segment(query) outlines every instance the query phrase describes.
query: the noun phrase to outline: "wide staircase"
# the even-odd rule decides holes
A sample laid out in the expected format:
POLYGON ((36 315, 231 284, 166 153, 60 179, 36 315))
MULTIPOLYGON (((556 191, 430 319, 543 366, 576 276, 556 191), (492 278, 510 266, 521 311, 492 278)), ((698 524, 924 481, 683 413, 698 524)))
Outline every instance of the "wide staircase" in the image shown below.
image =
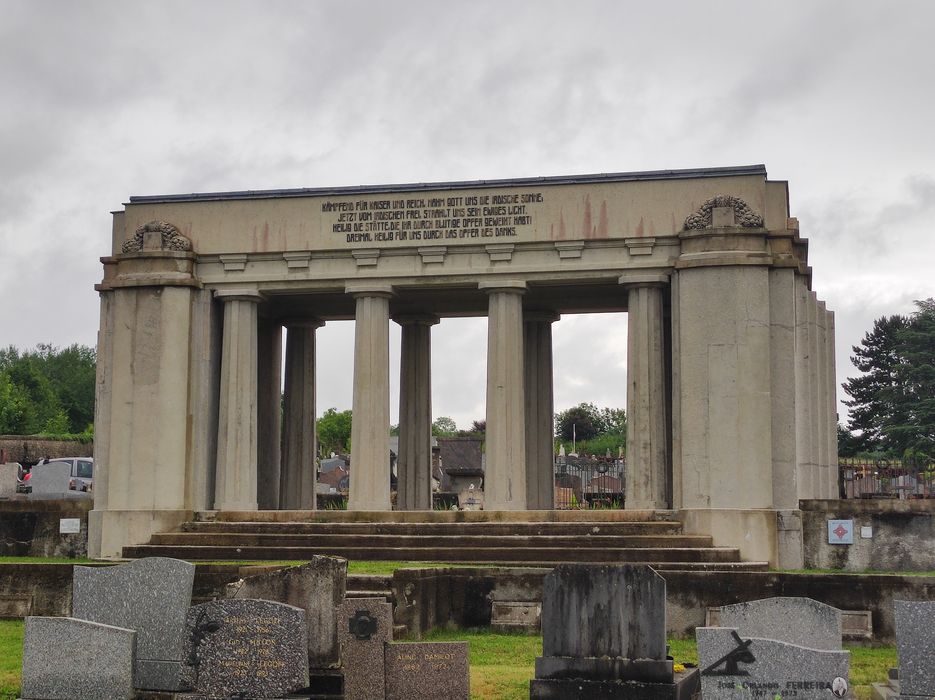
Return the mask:
POLYGON ((354 560, 372 560, 526 567, 531 566, 550 567, 566 563, 647 563, 661 570, 766 570, 767 562, 742 562, 737 548, 713 546, 710 536, 684 534, 674 511, 595 510, 591 511, 463 512, 399 512, 281 511, 201 513, 174 531, 154 535, 148 544, 124 548, 124 557, 168 556, 194 561, 228 560, 247 561, 305 560, 314 555, 332 555, 354 560))

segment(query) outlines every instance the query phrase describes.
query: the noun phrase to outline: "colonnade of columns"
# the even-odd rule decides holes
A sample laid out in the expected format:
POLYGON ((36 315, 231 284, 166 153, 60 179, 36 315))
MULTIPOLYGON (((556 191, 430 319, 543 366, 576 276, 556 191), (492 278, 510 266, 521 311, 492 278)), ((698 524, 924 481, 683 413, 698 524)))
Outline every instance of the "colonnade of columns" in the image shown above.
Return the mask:
MULTIPOLYGON (((323 321, 315 318, 266 320, 258 317, 259 294, 242 291, 217 291, 224 308, 215 499, 218 510, 315 509, 315 336, 323 321), (281 366, 281 327, 287 328, 285 366, 281 366), (280 388, 283 370, 285 389, 280 415, 280 388)), ((478 284, 488 297, 488 317, 485 506, 487 510, 551 509, 553 505, 553 438, 552 323, 560 317, 553 311, 524 310, 525 281, 497 280, 478 284)), ((628 508, 666 508, 669 498, 662 284, 659 280, 628 282, 626 292, 630 309, 628 325, 628 508)), ((351 478, 348 503, 349 510, 378 511, 391 509, 388 442, 390 423, 389 333, 391 286, 348 286, 346 292, 355 298, 355 331, 351 478)), ((401 344, 397 510, 427 510, 432 508, 431 437, 431 328, 439 319, 430 313, 393 316, 402 329, 401 344)))

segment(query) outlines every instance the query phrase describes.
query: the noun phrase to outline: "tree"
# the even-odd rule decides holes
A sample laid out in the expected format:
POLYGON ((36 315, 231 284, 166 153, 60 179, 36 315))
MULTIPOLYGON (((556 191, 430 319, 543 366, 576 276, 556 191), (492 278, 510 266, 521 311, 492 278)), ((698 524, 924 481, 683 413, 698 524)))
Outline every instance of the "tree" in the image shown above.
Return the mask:
POLYGON ((891 426, 889 430, 894 439, 905 446, 905 450, 909 455, 931 459, 935 457, 935 300, 929 299, 916 301, 917 311, 910 316, 908 324, 898 332, 901 361, 897 368, 897 378, 903 386, 902 394, 907 398, 907 418, 904 424, 891 426))
POLYGON ((555 415, 555 430, 558 437, 564 440, 570 440, 574 438, 578 440, 587 440, 594 437, 603 432, 604 423, 598 408, 590 403, 582 403, 555 415))
POLYGON ((626 411, 623 409, 603 408, 600 413, 602 425, 602 434, 626 435, 627 429, 627 420, 626 411))
POLYGON ((347 452, 350 450, 352 423, 352 410, 347 410, 339 412, 333 407, 325 411, 316 422, 317 437, 320 451, 324 454, 347 452))
POLYGON ((458 431, 455 421, 449 417, 443 416, 439 416, 432 424, 432 435, 437 436, 442 436, 447 437, 455 435, 458 431))

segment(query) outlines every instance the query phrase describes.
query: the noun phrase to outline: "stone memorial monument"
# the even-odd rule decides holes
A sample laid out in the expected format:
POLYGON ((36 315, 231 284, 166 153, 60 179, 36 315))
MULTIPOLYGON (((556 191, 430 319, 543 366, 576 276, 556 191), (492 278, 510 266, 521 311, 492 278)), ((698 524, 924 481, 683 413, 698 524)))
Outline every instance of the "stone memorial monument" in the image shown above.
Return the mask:
POLYGON ((384 600, 363 598, 346 600, 340 609, 338 620, 338 635, 344 670, 344 686, 345 700, 384 700, 386 689, 386 668, 385 646, 392 641, 392 606, 384 600))
POLYGON ((185 623, 191 601, 195 567, 190 563, 175 559, 153 557, 130 562, 112 567, 74 567, 73 582, 72 613, 75 618, 136 630, 135 687, 143 689, 176 691, 185 689, 182 683, 182 670, 185 659, 185 623))
POLYGON ((46 464, 38 465, 31 470, 31 477, 28 483, 32 490, 29 498, 38 499, 61 499, 65 498, 80 499, 92 499, 92 493, 75 491, 70 489, 71 478, 71 467, 68 463, 52 461, 46 464))
POLYGON ((898 682, 896 686, 898 693, 894 696, 905 700, 935 697, 935 601, 894 601, 897 652, 898 656, 898 682))
POLYGON ((386 681, 385 700, 469 700, 470 694, 469 681, 468 642, 428 642, 424 643, 397 643, 385 645, 385 663, 386 681))
POLYGON ((29 617, 25 620, 23 651, 22 682, 22 700, 130 700, 135 697, 133 678, 134 671, 136 631, 71 618, 29 617))
POLYGON ((197 605, 190 608, 187 620, 187 680, 194 689, 194 694, 211 700, 235 697, 254 698, 277 698, 307 687, 309 682, 307 625, 303 609, 268 601, 245 599, 227 599, 197 605))
POLYGON ((840 610, 810 598, 798 597, 775 597, 720 607, 718 626, 737 629, 741 636, 771 639, 814 649, 842 650, 842 615, 840 610))
POLYGON ((17 463, 2 463, 0 466, 0 498, 8 498, 15 495, 16 491, 18 470, 19 466, 17 463))
POLYGON ((696 629, 702 697, 723 700, 746 700, 759 697, 774 699, 818 700, 851 697, 848 687, 848 676, 850 655, 848 651, 811 648, 770 639, 747 637, 735 628, 721 627, 700 627, 696 629))
POLYGON ((536 659, 534 680, 530 682, 530 700, 647 699, 688 699, 697 686, 697 671, 675 675, 672 660, 666 656, 665 582, 651 567, 634 565, 561 565, 547 575, 544 582, 542 614, 543 656, 536 659))

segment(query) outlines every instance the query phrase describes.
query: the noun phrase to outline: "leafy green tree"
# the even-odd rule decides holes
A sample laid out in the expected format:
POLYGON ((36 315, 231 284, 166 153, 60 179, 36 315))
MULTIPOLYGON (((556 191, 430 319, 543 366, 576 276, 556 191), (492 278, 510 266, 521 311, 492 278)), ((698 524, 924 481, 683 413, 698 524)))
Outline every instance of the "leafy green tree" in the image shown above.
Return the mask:
POLYGON ((857 457, 862 451, 862 444, 859 436, 855 435, 839 423, 837 426, 837 435, 838 457, 857 457))
POLYGON ((592 403, 582 403, 557 414, 555 418, 555 430, 557 437, 566 440, 572 440, 573 436, 580 441, 587 440, 604 432, 604 423, 600 410, 592 403))
POLYGON ((332 407, 319 417, 316 423, 317 436, 319 448, 323 454, 350 452, 352 421, 352 410, 339 411, 332 407))
POLYGON ((891 425, 888 431, 895 441, 904 446, 907 454, 918 457, 935 458, 935 300, 929 299, 916 301, 917 311, 910 316, 908 323, 898 334, 901 362, 897 368, 897 378, 902 386, 902 393, 907 402, 905 423, 891 425))
POLYGON ((96 351, 91 348, 74 344, 66 348, 57 351, 49 345, 40 345, 37 349, 38 358, 44 367, 44 372, 49 379, 67 417, 67 428, 65 432, 79 433, 87 429, 94 419, 94 410, 96 379, 96 351))
POLYGON ((600 413, 601 419, 601 434, 621 435, 625 436, 627 431, 627 420, 626 411, 623 409, 605 408, 601 409, 600 413))
POLYGON ((455 421, 449 417, 443 416, 439 416, 432 424, 432 435, 439 437, 447 437, 456 435, 458 431, 455 421))

